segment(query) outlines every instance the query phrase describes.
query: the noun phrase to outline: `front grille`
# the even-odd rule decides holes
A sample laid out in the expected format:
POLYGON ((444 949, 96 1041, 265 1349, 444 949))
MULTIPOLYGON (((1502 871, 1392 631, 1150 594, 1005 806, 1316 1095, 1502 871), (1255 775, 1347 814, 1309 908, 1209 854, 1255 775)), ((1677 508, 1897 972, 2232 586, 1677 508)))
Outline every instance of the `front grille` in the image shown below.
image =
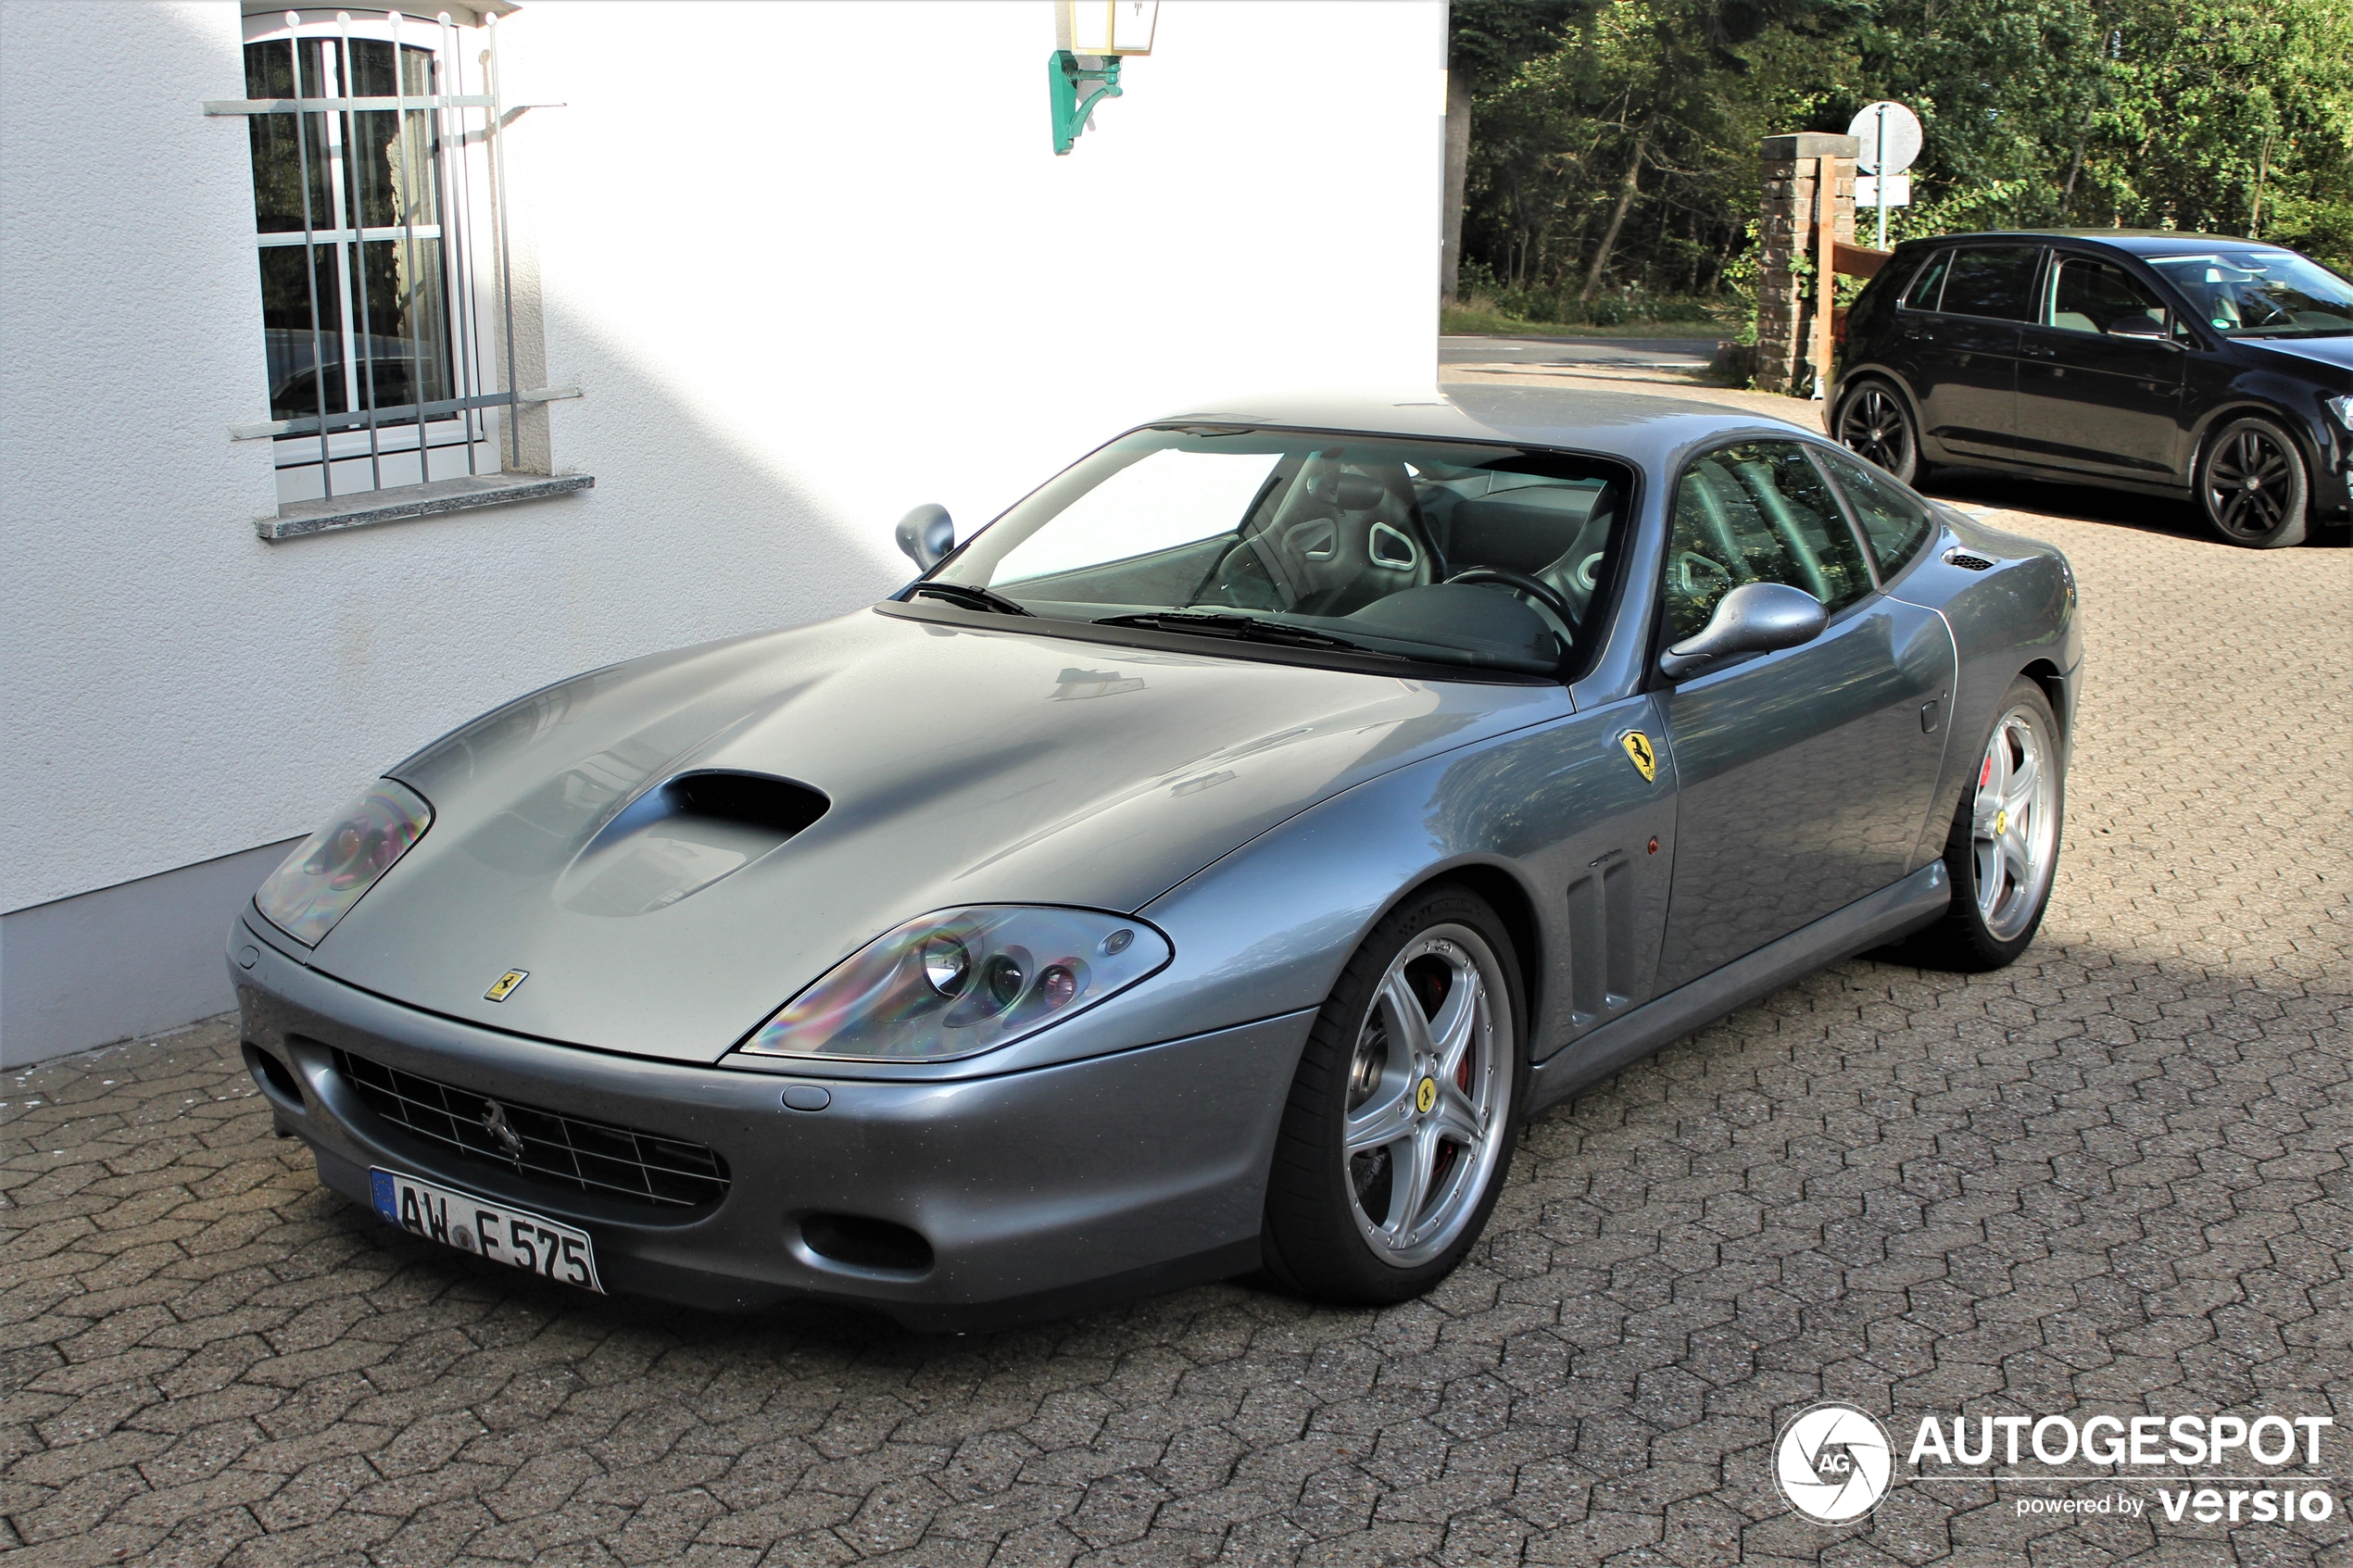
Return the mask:
POLYGON ((396 1126, 473 1160, 604 1198, 662 1208, 693 1208, 712 1205, 726 1194, 730 1180, 724 1160, 707 1147, 501 1100, 394 1069, 339 1049, 333 1053, 337 1071, 375 1114, 396 1126), (519 1156, 497 1131, 501 1124, 521 1141, 519 1156))

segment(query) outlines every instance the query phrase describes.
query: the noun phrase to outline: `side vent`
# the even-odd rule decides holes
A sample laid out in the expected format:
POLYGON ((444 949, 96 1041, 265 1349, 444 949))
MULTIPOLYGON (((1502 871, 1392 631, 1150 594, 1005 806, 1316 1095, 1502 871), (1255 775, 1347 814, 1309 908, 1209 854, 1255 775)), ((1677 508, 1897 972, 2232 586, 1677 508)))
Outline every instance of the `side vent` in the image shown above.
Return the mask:
POLYGON ((1637 947, 1632 939, 1634 877, 1626 860, 1613 853, 1605 862, 1567 888, 1569 989, 1572 1029, 1582 1031, 1625 1007, 1633 988, 1637 947))
POLYGON ((1982 571, 1992 569, 1995 562, 1972 553, 1962 547, 1957 546, 1946 551, 1942 558, 1947 564, 1973 571, 1982 571))

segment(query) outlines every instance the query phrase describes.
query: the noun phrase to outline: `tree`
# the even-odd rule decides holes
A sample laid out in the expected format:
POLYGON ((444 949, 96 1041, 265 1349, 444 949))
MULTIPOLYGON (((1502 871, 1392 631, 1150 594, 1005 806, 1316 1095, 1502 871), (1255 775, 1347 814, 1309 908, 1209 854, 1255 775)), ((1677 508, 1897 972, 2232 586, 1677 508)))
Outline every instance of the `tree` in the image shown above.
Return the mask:
POLYGON ((1928 144, 1913 172, 1918 201, 1893 228, 1896 235, 2018 225, 2165 227, 2259 235, 2345 263, 2353 252, 2353 0, 1598 0, 1574 8, 1476 4, 1457 7, 1454 51, 1471 95, 1461 246, 1466 275, 1526 310, 1578 315, 1602 307, 1604 295, 1715 295, 1757 213, 1757 142, 1776 131, 1843 131, 1856 108, 1880 96, 1903 100, 1921 113, 1928 144))

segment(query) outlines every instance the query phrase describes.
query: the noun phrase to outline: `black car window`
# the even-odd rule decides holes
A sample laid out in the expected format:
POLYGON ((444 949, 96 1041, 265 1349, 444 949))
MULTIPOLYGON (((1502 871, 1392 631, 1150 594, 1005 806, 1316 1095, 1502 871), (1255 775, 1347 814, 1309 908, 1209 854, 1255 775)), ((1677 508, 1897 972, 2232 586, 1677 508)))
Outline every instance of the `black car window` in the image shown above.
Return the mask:
POLYGON ((1934 522, 1926 504, 1879 470, 1839 451, 1817 448, 1817 454, 1830 468, 1871 546, 1882 579, 1892 578, 1906 566, 1935 532, 1934 522))
POLYGON ((2148 257, 2149 265, 2178 288, 2213 328, 2230 334, 2261 336, 2334 334, 2353 331, 2353 282, 2296 252, 2251 246, 2203 254, 2148 257))
POLYGON ((1723 596, 1735 586, 1753 582, 1786 583, 1812 594, 1834 612, 1870 591, 1871 580, 1858 546, 1820 475, 1796 442, 1759 441, 1722 448, 1700 458, 1686 470, 1676 494, 1664 593, 1669 643, 1685 640, 1703 630, 1723 596))
POLYGON ((2057 259, 2045 324, 2063 330, 2092 333, 2108 333, 2127 319, 2165 326, 2168 312, 2150 289, 2119 265, 2090 257, 2070 256, 2057 259))
POLYGON ((1919 272, 1905 294, 1902 303, 1905 308, 1934 312, 1939 307, 1939 294, 1943 287, 1951 254, 1950 250, 1938 252, 1919 272))
POLYGON ((1943 313, 2020 320, 2032 320, 2031 291, 2040 253, 2036 246, 1971 246, 1957 250, 1944 288, 1940 307, 1943 313))

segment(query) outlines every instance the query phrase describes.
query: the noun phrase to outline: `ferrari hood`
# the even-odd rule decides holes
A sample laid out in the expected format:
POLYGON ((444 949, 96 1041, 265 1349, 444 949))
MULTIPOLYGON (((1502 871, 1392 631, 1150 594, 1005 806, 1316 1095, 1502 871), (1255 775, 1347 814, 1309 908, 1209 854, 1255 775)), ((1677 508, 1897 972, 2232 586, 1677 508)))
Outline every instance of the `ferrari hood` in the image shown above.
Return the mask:
POLYGON ((418 1008, 529 1035, 643 1056, 710 1062, 836 961, 912 916, 959 905, 1034 902, 1133 910, 1250 837, 1332 793, 1419 758, 1568 711, 1559 687, 1428 681, 1089 643, 862 612, 826 623, 661 655, 578 677, 486 715, 391 771, 434 808, 427 833, 324 938, 310 960, 320 971, 418 1008), (497 1003, 484 994, 509 970, 528 977, 497 1003))

